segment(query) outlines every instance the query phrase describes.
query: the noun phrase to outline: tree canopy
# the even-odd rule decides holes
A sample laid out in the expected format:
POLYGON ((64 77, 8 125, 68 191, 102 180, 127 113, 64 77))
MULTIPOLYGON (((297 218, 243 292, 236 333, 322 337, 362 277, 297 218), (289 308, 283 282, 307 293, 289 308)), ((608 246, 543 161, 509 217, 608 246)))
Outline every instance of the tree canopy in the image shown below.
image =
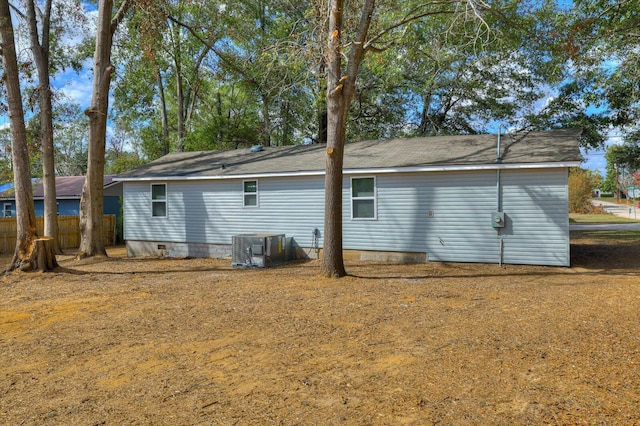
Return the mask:
MULTIPOLYGON (((586 110, 599 88, 591 65, 601 37, 579 44, 579 33, 586 31, 578 22, 600 10, 579 1, 568 13, 562 2, 537 2, 502 0, 485 5, 481 2, 402 2, 401 6, 378 5, 372 23, 370 53, 363 60, 348 123, 347 140, 438 134, 482 133, 492 131, 500 122, 517 131, 579 125, 584 128, 583 145, 592 147, 601 146, 614 117, 586 110), (471 13, 468 3, 481 5, 482 29, 454 12, 465 6, 464 13, 471 13)), ((326 67, 323 35, 328 21, 326 2, 301 3, 240 0, 232 3, 213 1, 189 2, 164 1, 151 8, 134 8, 114 50, 115 64, 113 121, 137 143, 130 148, 149 161, 170 151, 236 148, 256 144, 277 145, 325 141, 324 130, 326 67)), ((596 30, 606 33, 604 22, 596 30)), ((607 55, 616 50, 608 44, 607 55)), ((618 117, 627 114, 622 106, 618 117)))

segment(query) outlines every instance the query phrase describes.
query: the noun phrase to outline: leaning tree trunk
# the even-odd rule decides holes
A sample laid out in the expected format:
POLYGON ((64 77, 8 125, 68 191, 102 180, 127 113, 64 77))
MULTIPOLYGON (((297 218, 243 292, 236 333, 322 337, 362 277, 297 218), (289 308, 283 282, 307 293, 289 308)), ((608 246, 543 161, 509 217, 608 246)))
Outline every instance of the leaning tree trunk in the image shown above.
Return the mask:
POLYGON ((100 0, 98 11, 98 25, 94 58, 94 77, 92 101, 91 106, 84 112, 89 118, 89 141, 87 174, 83 188, 80 206, 80 220, 81 242, 76 258, 99 255, 106 255, 103 231, 103 195, 106 142, 106 133, 110 82, 113 69, 111 62, 111 54, 113 35, 118 24, 130 5, 130 1, 126 0, 121 6, 115 17, 111 19, 113 4, 113 0, 100 0))
POLYGON ((19 269, 24 271, 39 270, 45 271, 56 267, 55 253, 51 244, 36 243, 38 239, 36 230, 35 213, 32 192, 30 169, 23 109, 22 103, 13 29, 8 0, 0 0, 0 33, 5 84, 12 140, 12 153, 16 206, 17 236, 15 251, 11 262, 7 270, 19 269))

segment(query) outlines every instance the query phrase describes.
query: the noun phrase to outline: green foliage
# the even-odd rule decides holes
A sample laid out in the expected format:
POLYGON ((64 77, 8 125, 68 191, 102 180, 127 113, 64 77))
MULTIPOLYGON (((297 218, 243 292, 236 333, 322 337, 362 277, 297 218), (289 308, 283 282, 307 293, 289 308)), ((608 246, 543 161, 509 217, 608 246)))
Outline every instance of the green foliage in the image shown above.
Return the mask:
POLYGON ((87 170, 87 159, 89 134, 88 129, 88 122, 86 117, 77 104, 69 103, 58 103, 54 105, 53 115, 54 129, 55 161, 56 174, 59 176, 76 176, 85 175, 87 170))
POLYGON ((108 151, 106 155, 105 174, 116 174, 121 173, 142 165, 146 163, 136 152, 126 152, 116 153, 113 151, 108 151))
MULTIPOLYGON (((482 10, 483 22, 455 13, 463 4, 407 0, 402 2, 378 4, 370 32, 372 47, 361 66, 356 93, 348 121, 348 140, 439 134, 481 133, 493 130, 497 121, 518 129, 583 128, 581 144, 586 147, 602 147, 606 132, 612 124, 633 122, 632 93, 636 93, 633 42, 628 50, 619 37, 625 28, 615 20, 622 16, 634 23, 635 13, 627 3, 616 12, 607 1, 566 3, 505 0, 491 1, 491 9, 482 10), (615 114, 586 112, 585 105, 614 106, 615 114), (617 70, 603 68, 603 64, 616 58, 625 58, 617 70), (608 18, 601 23, 594 19, 599 13, 608 18), (611 41, 600 40, 606 34, 613 34, 611 41)), ((319 140, 318 117, 325 110, 324 64, 326 7, 318 3, 240 0, 231 5, 221 1, 187 2, 175 0, 140 4, 127 22, 126 34, 119 36, 115 62, 119 64, 114 87, 114 121, 136 139, 140 157, 151 159, 173 150, 223 149, 257 143, 281 145, 319 140), (162 122, 163 110, 167 115, 166 126, 162 122)), ((347 2, 344 40, 351 39, 359 2, 347 2)))
POLYGON ((625 170, 631 173, 640 169, 640 139, 627 139, 625 143, 613 145, 609 146, 605 155, 607 162, 616 165, 620 168, 625 170))
POLYGON ((572 168, 570 172, 568 180, 569 196, 569 212, 574 213, 589 213, 593 207, 590 202, 593 192, 599 185, 601 181, 601 176, 589 170, 577 168, 572 168))
POLYGON ((11 151, 11 137, 10 132, 8 128, 0 129, 0 183, 4 183, 13 181, 13 173, 11 151))
POLYGON ((590 106, 598 108, 603 121, 607 120, 609 124, 624 131, 633 131, 640 117, 640 103, 637 96, 640 85, 638 77, 640 73, 640 56, 637 29, 640 25, 640 8, 632 1, 590 0, 576 0, 574 6, 564 19, 564 38, 569 48, 574 80, 581 84, 581 98, 583 107, 590 106))
POLYGON ((604 182, 603 189, 607 191, 616 193, 619 190, 626 194, 628 188, 634 181, 633 174, 640 169, 640 140, 637 139, 638 133, 629 136, 624 144, 617 144, 609 146, 605 154, 606 164, 606 178, 604 182))

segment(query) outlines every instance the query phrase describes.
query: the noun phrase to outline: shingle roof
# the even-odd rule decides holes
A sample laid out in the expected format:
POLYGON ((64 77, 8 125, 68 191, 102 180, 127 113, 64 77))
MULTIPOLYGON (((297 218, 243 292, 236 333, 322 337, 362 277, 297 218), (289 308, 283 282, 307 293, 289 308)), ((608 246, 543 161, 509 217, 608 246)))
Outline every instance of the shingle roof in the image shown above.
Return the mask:
MULTIPOLYGON (((82 193, 82 189, 85 180, 85 176, 59 176, 55 178, 56 190, 56 196, 59 198, 80 198, 82 193)), ((33 198, 44 198, 44 192, 42 179, 35 179, 33 185, 33 198)), ((12 184, 11 187, 0 193, 0 198, 16 198, 12 184)), ((105 175, 103 181, 105 186, 112 184, 114 175, 105 175)))
MULTIPOLYGON (((262 151, 254 152, 247 148, 234 150, 173 153, 164 156, 148 164, 118 175, 115 180, 162 178, 227 177, 258 174, 322 172, 325 167, 326 145, 298 145, 279 147, 265 147, 262 151)), ((497 156, 497 135, 463 135, 384 140, 371 140, 345 144, 344 170, 413 168, 435 166, 466 166, 495 164, 497 156)), ((503 134, 501 138, 501 150, 502 164, 573 163, 583 161, 578 146, 579 129, 562 129, 545 132, 533 132, 525 134, 503 134)))

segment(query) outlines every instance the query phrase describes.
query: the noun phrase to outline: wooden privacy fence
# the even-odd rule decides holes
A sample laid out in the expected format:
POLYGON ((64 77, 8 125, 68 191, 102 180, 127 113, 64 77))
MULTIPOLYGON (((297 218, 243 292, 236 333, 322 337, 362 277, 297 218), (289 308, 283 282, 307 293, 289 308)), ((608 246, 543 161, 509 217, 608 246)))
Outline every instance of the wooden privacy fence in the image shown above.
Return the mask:
MULTIPOLYGON (((58 221, 59 233, 58 238, 62 249, 75 248, 79 247, 80 241, 79 216, 58 216, 58 221)), ((15 250, 16 240, 16 217, 11 218, 0 218, 0 253, 11 253, 15 250)), ((104 215, 103 219, 104 237, 106 245, 115 244, 115 238, 116 234, 115 227, 116 222, 115 215, 104 215)), ((44 236, 44 217, 36 217, 36 221, 37 231, 39 236, 44 236)))

